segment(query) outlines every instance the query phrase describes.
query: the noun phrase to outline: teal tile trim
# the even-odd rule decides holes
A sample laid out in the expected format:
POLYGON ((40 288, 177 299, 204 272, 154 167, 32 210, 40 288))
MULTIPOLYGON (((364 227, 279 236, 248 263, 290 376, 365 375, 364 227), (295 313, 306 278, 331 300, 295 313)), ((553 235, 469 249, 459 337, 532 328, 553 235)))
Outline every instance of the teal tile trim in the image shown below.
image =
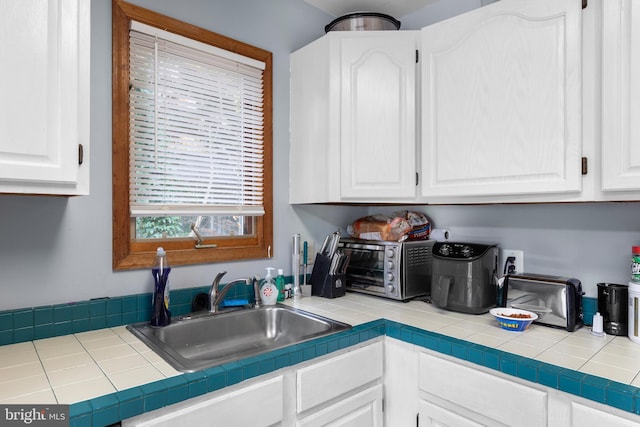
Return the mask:
POLYGON ((93 426, 93 409, 89 401, 85 401, 83 402, 79 402, 75 404, 69 405, 70 427, 76 427, 93 426))

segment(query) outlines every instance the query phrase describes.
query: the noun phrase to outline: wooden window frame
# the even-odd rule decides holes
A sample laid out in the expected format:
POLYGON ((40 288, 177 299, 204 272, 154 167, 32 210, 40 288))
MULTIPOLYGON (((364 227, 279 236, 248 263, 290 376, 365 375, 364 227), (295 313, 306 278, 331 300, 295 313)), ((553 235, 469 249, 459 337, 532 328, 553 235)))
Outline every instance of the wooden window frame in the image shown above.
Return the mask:
POLYGON ((272 56, 270 52, 134 5, 120 0, 112 0, 112 162, 113 270, 147 268, 153 263, 157 246, 162 246, 169 252, 172 265, 181 265, 264 258, 271 257, 273 244, 272 149, 273 144, 272 129, 272 56), (133 222, 130 214, 129 185, 129 27, 131 19, 146 24, 264 62, 266 66, 264 73, 264 216, 256 217, 256 234, 252 236, 213 238, 205 238, 203 244, 217 244, 215 248, 195 249, 195 240, 189 238, 164 240, 160 239, 137 241, 132 239, 133 222))

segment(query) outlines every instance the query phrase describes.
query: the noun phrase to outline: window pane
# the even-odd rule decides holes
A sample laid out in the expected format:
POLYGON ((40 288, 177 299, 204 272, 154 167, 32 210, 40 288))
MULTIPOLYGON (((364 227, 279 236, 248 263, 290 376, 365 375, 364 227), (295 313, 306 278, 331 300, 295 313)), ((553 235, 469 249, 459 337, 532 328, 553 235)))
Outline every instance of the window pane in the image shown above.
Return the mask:
MULTIPOLYGON (((270 52, 122 1, 116 1, 113 5, 112 45, 113 49, 113 115, 112 124, 113 146, 113 268, 117 270, 146 268, 153 263, 157 246, 164 246, 171 251, 172 265, 186 265, 266 258, 270 256, 273 243, 272 102, 273 93, 272 82, 273 75, 272 56, 270 52), (140 154, 138 149, 131 150, 130 142, 139 130, 142 138, 148 138, 148 129, 130 127, 132 116, 150 120, 156 116, 143 111, 137 116, 135 106, 131 105, 132 87, 136 87, 135 102, 156 92, 154 85, 143 88, 130 72, 143 57, 130 55, 130 33, 133 25, 133 17, 139 21, 172 34, 177 34, 243 57, 263 64, 261 95, 248 97, 246 103, 231 105, 227 103, 224 112, 240 111, 234 107, 247 107, 246 113, 259 112, 251 116, 262 123, 256 128, 254 119, 232 121, 249 132, 234 133, 259 140, 259 151, 254 150, 255 144, 247 146, 247 152, 262 172, 258 173, 253 169, 244 175, 248 184, 255 183, 263 193, 262 204, 243 203, 240 210, 226 201, 214 205, 197 202, 170 206, 164 205, 161 210, 143 208, 133 203, 129 197, 133 178, 130 173, 131 158, 140 154), (190 224, 197 222, 196 229, 205 247, 196 247, 197 238, 190 224)), ((180 137, 178 148, 193 148, 192 142, 199 133, 190 131, 180 137)), ((195 181, 184 185, 200 194, 208 194, 195 181)), ((209 176, 209 171, 198 170, 195 174, 183 172, 178 177, 194 176, 198 177, 209 176)), ((186 103, 176 110, 179 114, 193 113, 192 104, 186 103)), ((257 86, 243 85, 248 90, 242 94, 256 93, 257 86)), ((218 129, 229 130, 232 123, 226 119, 218 129)), ((207 139, 217 147, 227 138, 207 139)), ((197 111, 213 111, 208 108, 211 103, 201 104, 197 111)), ((220 172, 213 175, 219 180, 231 175, 220 172)), ((175 150, 179 158, 184 158, 185 151, 175 150)), ((186 72, 186 65, 181 64, 178 70, 186 72)), ((218 98, 224 100, 232 99, 227 96, 218 98)), ((196 123, 210 123, 199 119, 196 123)), ((198 166, 204 162, 191 162, 198 166)), ((203 164, 212 164, 207 159, 203 164)))
POLYGON ((158 216, 154 217, 139 217, 135 219, 135 236, 132 237, 137 240, 144 239, 163 239, 196 237, 191 225, 195 225, 196 229, 201 236, 205 238, 210 237, 253 236, 255 228, 255 218, 246 216, 158 216))
POLYGON ((263 204, 264 151, 263 142, 264 118, 263 70, 233 60, 131 30, 130 71, 131 81, 130 98, 131 118, 130 187, 132 216, 167 214, 165 209, 180 210, 175 215, 222 214, 235 214, 256 215, 264 213, 263 204))

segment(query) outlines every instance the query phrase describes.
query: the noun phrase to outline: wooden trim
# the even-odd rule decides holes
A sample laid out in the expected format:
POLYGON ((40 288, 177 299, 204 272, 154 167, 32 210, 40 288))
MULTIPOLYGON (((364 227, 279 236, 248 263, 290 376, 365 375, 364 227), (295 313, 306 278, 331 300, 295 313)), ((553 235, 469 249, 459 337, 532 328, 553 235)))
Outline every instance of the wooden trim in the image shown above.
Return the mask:
POLYGON ((134 5, 120 0, 112 0, 112 176, 113 266, 114 270, 146 268, 152 264, 157 246, 163 246, 168 252, 173 265, 195 264, 248 259, 258 259, 273 256, 273 170, 273 128, 272 123, 273 111, 273 86, 272 56, 270 52, 134 5), (215 243, 219 247, 207 249, 194 249, 195 240, 183 239, 144 241, 132 241, 129 199, 129 24, 131 19, 262 61, 266 64, 264 72, 264 199, 265 215, 256 219, 256 236, 205 239, 204 243, 215 243))

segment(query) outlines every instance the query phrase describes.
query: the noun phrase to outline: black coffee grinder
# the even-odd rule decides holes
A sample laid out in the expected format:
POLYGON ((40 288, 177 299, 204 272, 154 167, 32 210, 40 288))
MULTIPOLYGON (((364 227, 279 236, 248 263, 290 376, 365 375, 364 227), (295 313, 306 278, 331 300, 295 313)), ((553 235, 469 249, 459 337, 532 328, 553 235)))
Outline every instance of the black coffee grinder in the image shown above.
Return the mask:
POLYGON ((605 333, 612 335, 627 336, 628 308, 628 285, 605 283, 597 283, 598 293, 598 310, 603 317, 603 329, 605 333))

